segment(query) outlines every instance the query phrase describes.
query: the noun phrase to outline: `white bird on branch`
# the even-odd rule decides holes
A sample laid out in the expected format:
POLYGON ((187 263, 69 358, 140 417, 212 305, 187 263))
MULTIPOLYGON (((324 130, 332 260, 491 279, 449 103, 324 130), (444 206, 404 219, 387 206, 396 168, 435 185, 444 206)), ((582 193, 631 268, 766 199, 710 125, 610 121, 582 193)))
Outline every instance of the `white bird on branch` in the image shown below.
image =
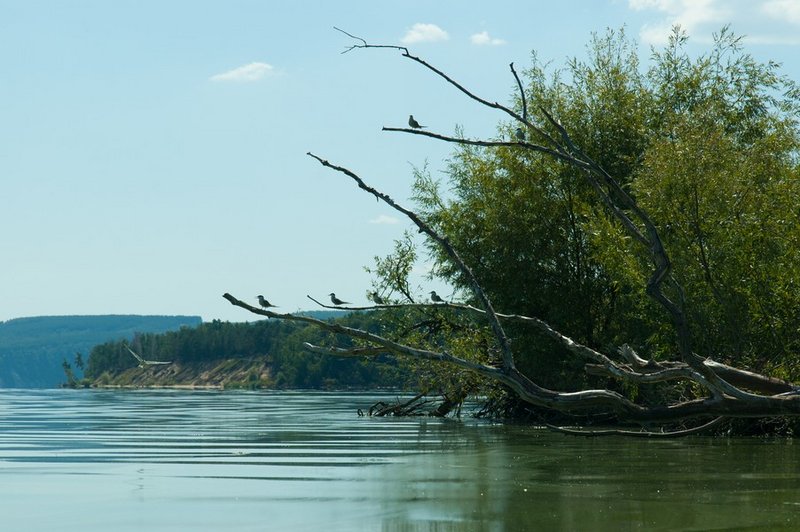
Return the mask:
POLYGON ((258 295, 257 298, 259 303, 261 307, 266 308, 276 307, 278 306, 272 304, 261 295, 258 295))
POLYGON ((431 291, 430 294, 430 298, 433 303, 445 303, 445 302, 435 291, 431 291))
POLYGON ((338 306, 339 305, 350 304, 349 302, 343 301, 339 299, 335 296, 335 293, 330 293, 329 295, 331 300, 333 304, 338 306))
POLYGON ((145 366, 156 365, 167 365, 173 363, 170 361, 155 361, 145 360, 130 348, 126 345, 126 349, 134 356, 139 363, 139 368, 144 368, 145 366))
POLYGON ((419 129, 427 127, 427 126, 420 125, 417 121, 413 116, 414 115, 409 115, 408 124, 412 129, 419 129))

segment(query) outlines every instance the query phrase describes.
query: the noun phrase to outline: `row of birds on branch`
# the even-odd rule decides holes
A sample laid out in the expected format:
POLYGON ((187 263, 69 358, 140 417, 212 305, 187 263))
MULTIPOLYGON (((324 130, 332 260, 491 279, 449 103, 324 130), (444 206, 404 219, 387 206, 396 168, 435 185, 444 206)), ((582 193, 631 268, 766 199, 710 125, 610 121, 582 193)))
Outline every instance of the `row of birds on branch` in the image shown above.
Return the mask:
MULTIPOLYGON (((270 308, 277 308, 277 305, 273 305, 262 295, 258 295, 257 298, 260 306, 265 309, 270 308)), ((335 293, 330 293, 329 296, 333 305, 338 306, 351 304, 350 302, 344 301, 336 297, 335 293)), ((376 292, 372 292, 370 295, 374 303, 378 305, 384 305, 389 304, 376 292)), ((434 303, 446 303, 446 301, 439 296, 435 291, 430 291, 430 301, 434 303)))
MULTIPOLYGON (((339 299, 333 292, 328 295, 333 305, 337 306, 346 305, 352 303, 339 299)), ((258 295, 257 298, 260 306, 265 309, 278 307, 273 305, 266 299, 262 295, 258 295)), ((413 115, 409 115, 408 124, 412 129, 420 129, 428 127, 422 125, 415 119, 413 115)), ((378 305, 384 305, 388 303, 377 294, 377 291, 370 294, 372 300, 378 305)), ((434 291, 430 291, 430 300, 434 303, 447 303, 434 291)), ((516 128, 515 137, 521 141, 525 141, 526 137, 524 131, 520 128, 516 128)))
MULTIPOLYGON (((428 127, 423 125, 422 125, 412 116, 414 115, 409 115, 408 124, 412 129, 420 129, 428 127)), ((522 142, 526 142, 526 135, 522 128, 517 127, 515 133, 515 137, 518 141, 522 142)))

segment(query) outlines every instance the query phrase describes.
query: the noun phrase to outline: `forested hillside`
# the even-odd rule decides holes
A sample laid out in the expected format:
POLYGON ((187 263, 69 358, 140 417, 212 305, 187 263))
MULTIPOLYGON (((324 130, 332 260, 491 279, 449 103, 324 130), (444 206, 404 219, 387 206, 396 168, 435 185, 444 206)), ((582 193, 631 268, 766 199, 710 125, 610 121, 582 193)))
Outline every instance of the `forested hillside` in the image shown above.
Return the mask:
MULTIPOLYGON (((95 316, 48 316, 19 318, 0 323, 0 387, 11 388, 52 387, 60 385, 65 379, 62 363, 64 359, 73 362, 76 354, 81 352, 85 360, 93 346, 106 341, 132 337, 137 332, 161 332, 200 325, 202 319, 198 316, 99 315, 95 316)), ((81 369, 75 368, 79 375, 81 369)))
MULTIPOLYGON (((192 328, 158 334, 141 334, 132 339, 109 342, 96 346, 90 353, 85 377, 100 385, 173 385, 208 384, 202 374, 231 371, 245 376, 233 383, 222 378, 223 386, 286 388, 401 387, 415 376, 407 374, 401 381, 394 358, 380 357, 373 359, 327 357, 303 351, 303 342, 321 343, 329 334, 303 324, 269 320, 246 324, 215 321, 192 328), (169 361, 174 364, 139 368, 138 362, 126 348, 127 344, 145 359, 152 361, 169 361)), ((373 313, 357 313, 346 315, 340 312, 314 313, 318 319, 332 319, 335 315, 342 324, 376 330, 386 328, 386 323, 379 321, 373 313)))

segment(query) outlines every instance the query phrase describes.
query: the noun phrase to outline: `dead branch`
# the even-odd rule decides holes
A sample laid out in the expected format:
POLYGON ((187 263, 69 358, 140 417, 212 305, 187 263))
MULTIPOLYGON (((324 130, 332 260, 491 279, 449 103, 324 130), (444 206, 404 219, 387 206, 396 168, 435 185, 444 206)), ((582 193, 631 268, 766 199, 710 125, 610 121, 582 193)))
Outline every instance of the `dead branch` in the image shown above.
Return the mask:
MULTIPOLYGON (((471 99, 485 106, 502 111, 534 132, 547 142, 555 146, 560 146, 559 142, 540 127, 527 120, 527 108, 523 104, 523 116, 504 105, 484 99, 472 92, 442 71, 419 57, 412 55, 406 47, 394 45, 383 45, 369 44, 365 39, 358 37, 338 28, 333 28, 361 43, 352 45, 346 49, 344 53, 357 49, 380 48, 388 48, 400 51, 402 56, 421 65, 425 68, 433 72, 471 99)), ((514 76, 519 80, 511 62, 510 68, 514 76)), ((524 92, 522 98, 525 103, 524 92)))
MULTIPOLYGON (((618 393, 607 390, 585 390, 576 392, 560 393, 541 387, 513 367, 504 366, 499 368, 463 359, 450 353, 433 351, 411 347, 365 331, 348 327, 306 316, 276 313, 268 310, 257 308, 227 293, 222 296, 231 303, 256 314, 292 321, 309 323, 328 331, 359 339, 383 348, 390 353, 401 356, 449 364, 478 374, 492 381, 504 384, 515 391, 524 400, 532 404, 561 411, 584 410, 588 408, 599 408, 618 413, 623 417, 646 418, 647 409, 632 402, 618 393)), ((315 351, 327 354, 339 354, 339 351, 311 346, 315 351)), ((342 354, 348 354, 345 350, 342 354)))
MULTIPOLYGON (((381 131, 394 132, 399 132, 423 136, 449 142, 465 145, 487 147, 516 147, 523 146, 529 149, 546 154, 555 158, 570 162, 572 158, 560 151, 541 145, 525 141, 491 141, 453 137, 429 131, 417 129, 388 127, 384 126, 381 131)), ((582 164, 577 159, 574 164, 582 164)))
POLYGON ((476 298, 486 312, 487 317, 501 348, 503 361, 503 369, 514 370, 514 358, 509 339, 502 327, 499 320, 487 295, 470 268, 462 259, 446 238, 440 235, 413 212, 399 205, 388 196, 367 185, 358 175, 348 169, 333 164, 309 152, 308 155, 320 162, 322 165, 344 174, 354 180, 361 189, 366 191, 407 217, 417 226, 419 230, 427 235, 441 246, 463 274, 468 281, 471 289, 476 298))
POLYGON ((517 83, 520 95, 521 101, 522 113, 523 123, 528 121, 527 109, 527 105, 525 93, 522 83, 514 67, 514 63, 512 62, 508 65, 517 83))
POLYGON ((655 432, 649 431, 634 431, 618 429, 593 430, 583 429, 576 429, 551 425, 545 425, 552 430, 566 434, 572 435, 589 437, 604 436, 621 436, 651 438, 672 438, 681 437, 698 434, 706 431, 718 425, 726 418, 721 416, 700 426, 689 429, 674 431, 655 432))
MULTIPOLYGON (((410 306, 407 304, 376 304, 365 306, 339 305, 339 306, 323 303, 308 294, 306 297, 318 305, 323 308, 334 310, 361 311, 379 309, 400 308, 404 308, 410 306)), ((419 306, 428 306, 424 304, 415 304, 419 306)))
POLYGON ((303 347, 308 351, 320 354, 331 355, 341 357, 359 357, 376 356, 388 353, 388 350, 384 348, 374 347, 361 347, 347 348, 325 347, 317 346, 308 342, 304 342, 303 347))
MULTIPOLYGON (((524 401, 530 404, 562 412, 613 412, 621 420, 654 422, 666 422, 712 415, 731 417, 759 417, 781 415, 800 415, 800 393, 778 395, 771 397, 761 397, 762 401, 743 400, 726 396, 687 401, 673 405, 650 407, 643 407, 610 390, 584 390, 573 392, 556 392, 539 386, 515 368, 498 368, 466 360, 446 352, 438 352, 411 347, 359 329, 352 328, 302 315, 282 314, 254 307, 226 293, 222 296, 231 303, 257 315, 312 324, 325 330, 365 341, 372 344, 365 349, 364 354, 371 355, 381 349, 395 355, 448 364, 473 372, 487 379, 504 385, 512 390, 524 401)), ((349 355, 348 351, 313 347, 316 352, 335 355, 349 355)))

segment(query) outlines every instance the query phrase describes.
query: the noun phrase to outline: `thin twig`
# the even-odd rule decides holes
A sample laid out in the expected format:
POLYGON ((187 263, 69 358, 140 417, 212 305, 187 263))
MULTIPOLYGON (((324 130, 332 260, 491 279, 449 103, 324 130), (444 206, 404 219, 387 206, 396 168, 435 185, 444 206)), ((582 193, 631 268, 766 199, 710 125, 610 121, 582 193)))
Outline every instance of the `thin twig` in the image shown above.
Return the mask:
POLYGON ((521 99, 522 108, 523 114, 523 122, 528 122, 527 107, 526 98, 522 83, 514 67, 514 63, 512 61, 509 66, 512 73, 516 81, 518 86, 521 99))

